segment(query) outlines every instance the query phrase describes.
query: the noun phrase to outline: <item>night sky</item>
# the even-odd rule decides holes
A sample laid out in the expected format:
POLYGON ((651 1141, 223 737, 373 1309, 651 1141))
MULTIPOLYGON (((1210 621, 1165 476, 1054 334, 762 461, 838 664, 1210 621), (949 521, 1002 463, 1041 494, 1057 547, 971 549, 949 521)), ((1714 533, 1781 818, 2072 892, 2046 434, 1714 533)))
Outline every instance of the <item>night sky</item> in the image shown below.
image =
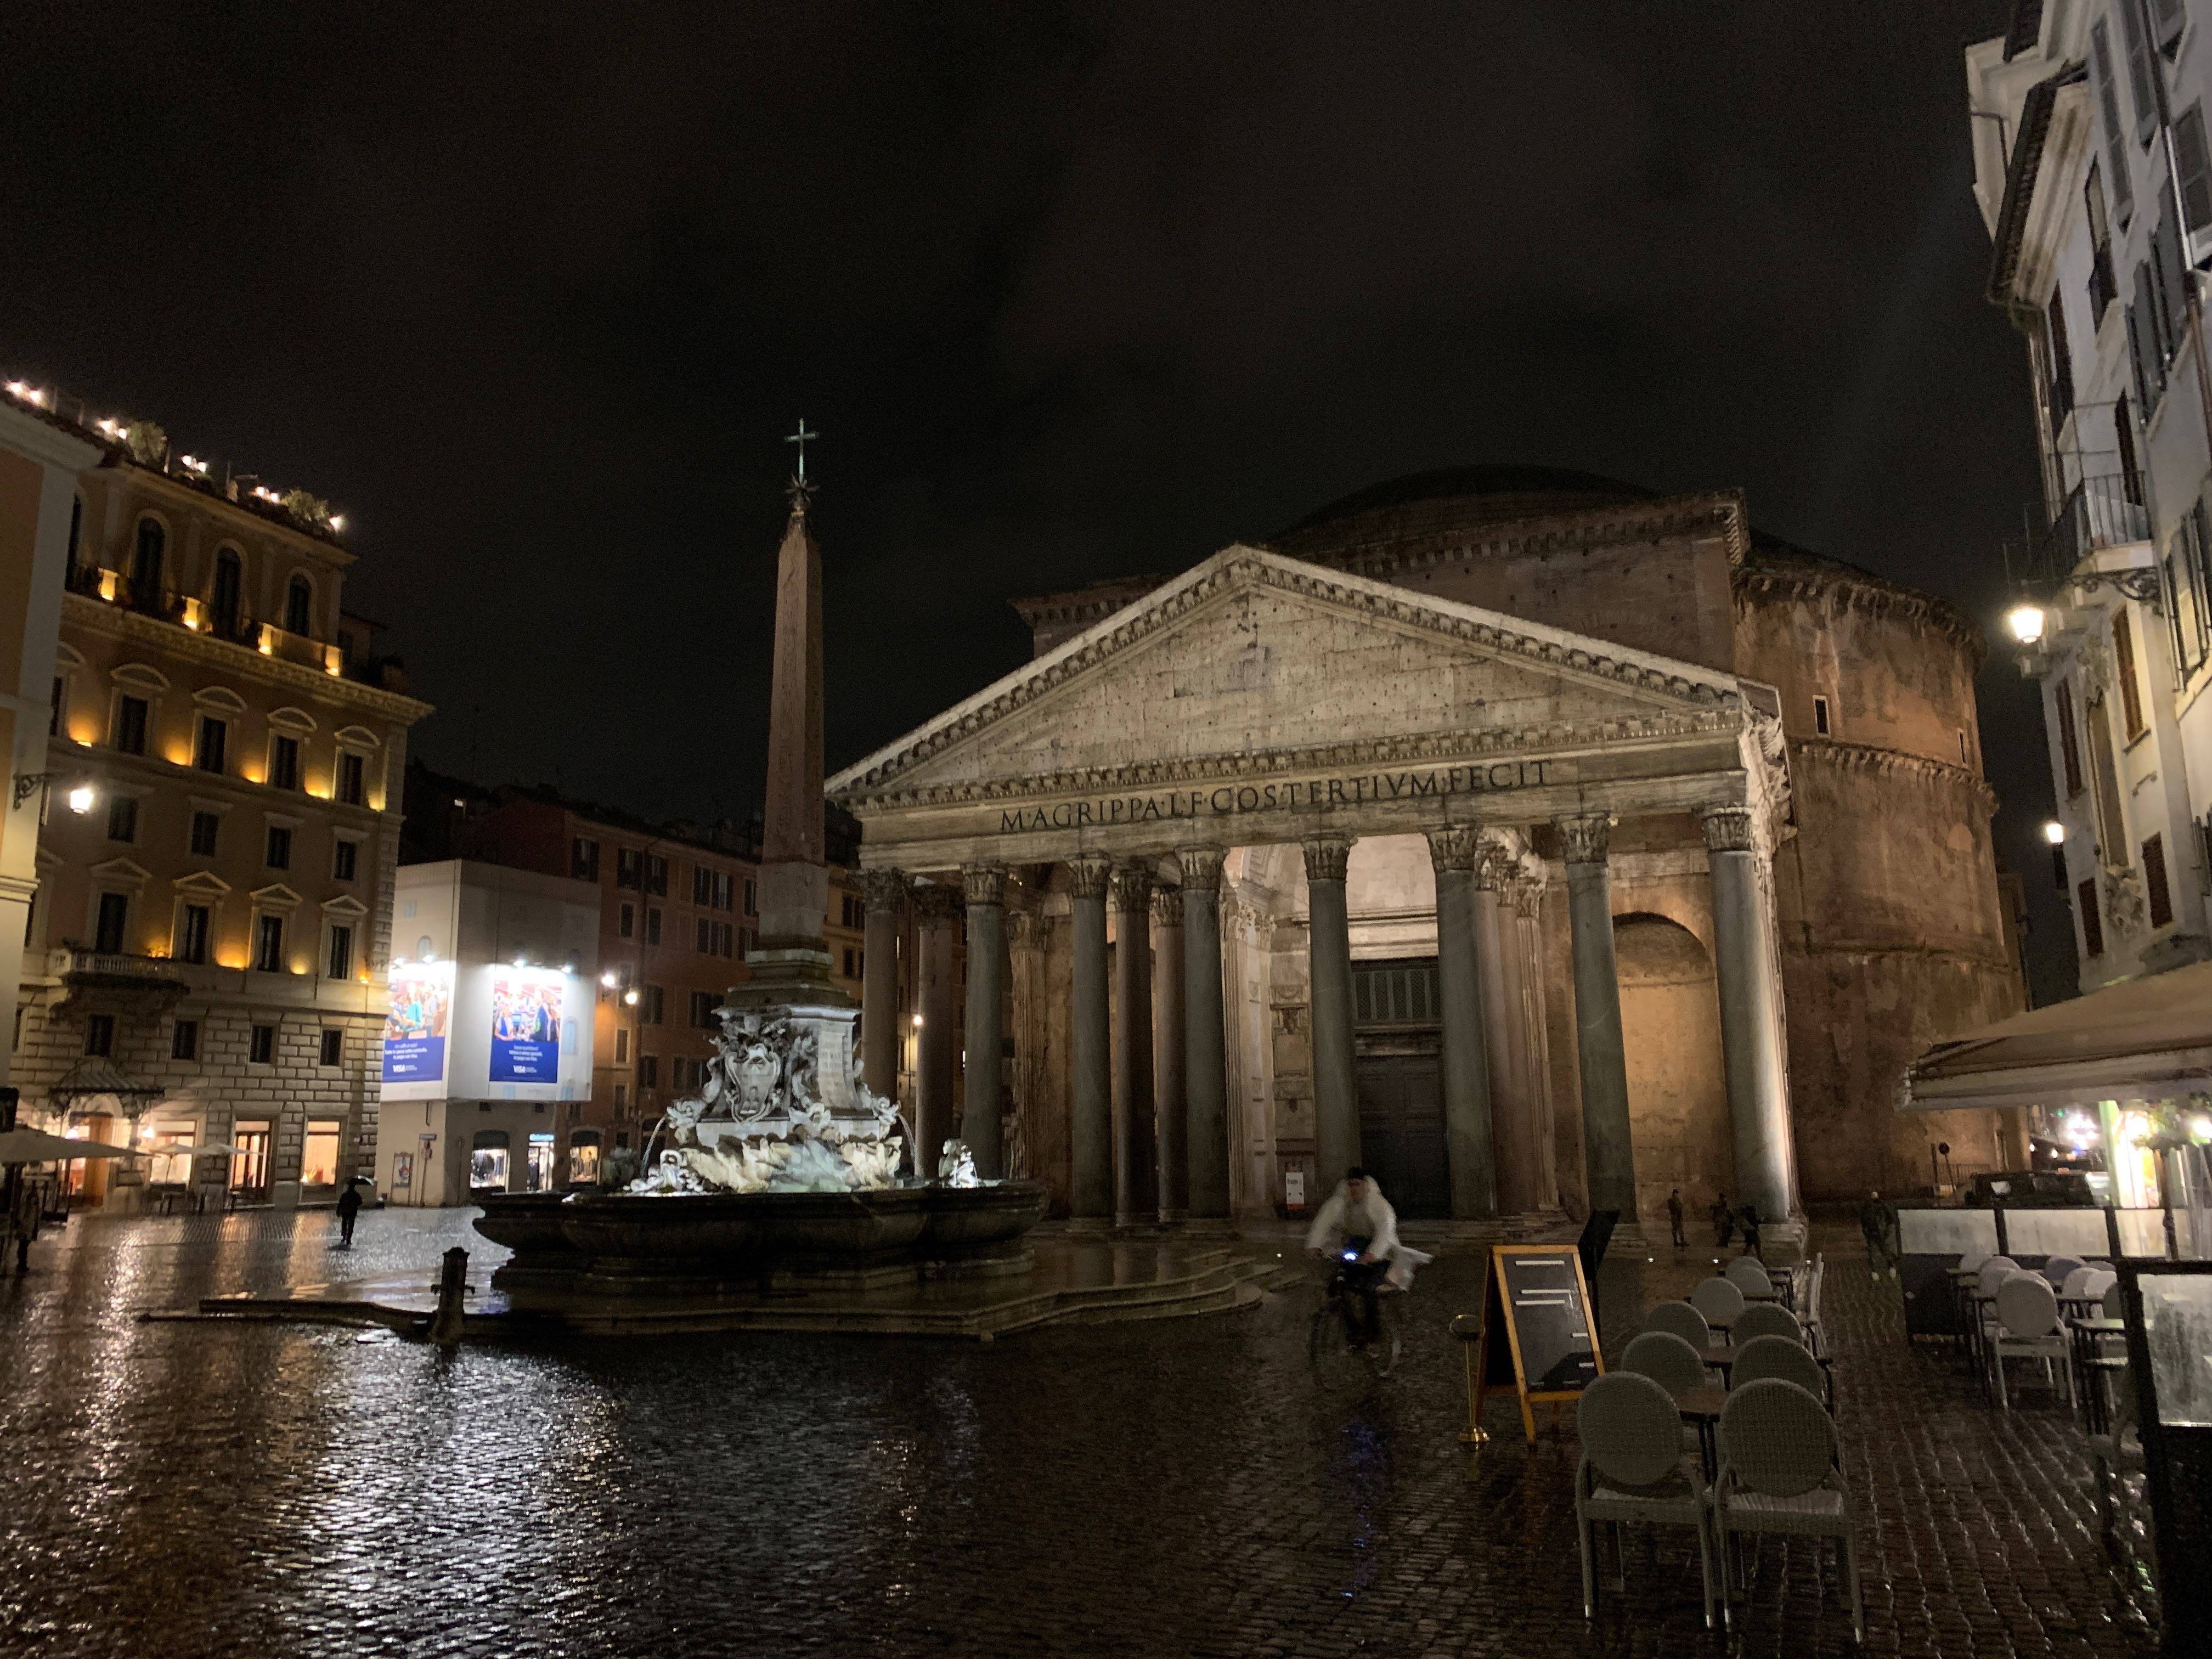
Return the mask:
MULTIPOLYGON (((744 818, 759 793, 772 567, 793 421, 811 422, 828 586, 829 757, 842 765, 1007 671, 1028 653, 1008 598, 1130 571, 1171 571, 1388 475, 1483 460, 1563 465, 1674 491, 1741 486, 1762 528, 1954 599, 1998 632, 2003 541, 2038 491, 2024 343, 1982 296, 1990 249, 1972 201, 1962 46, 2002 30, 2008 5, 1334 4, 213 4, 112 9, 18 0, 0 18, 0 367, 165 426, 179 447, 331 498, 362 561, 348 590, 439 709, 416 739, 433 764, 668 813, 744 818)), ((2002 857, 2029 878, 2039 1001, 2069 986, 2073 946, 2038 835, 2051 793, 2035 701, 2002 650, 1981 678, 2002 857)))

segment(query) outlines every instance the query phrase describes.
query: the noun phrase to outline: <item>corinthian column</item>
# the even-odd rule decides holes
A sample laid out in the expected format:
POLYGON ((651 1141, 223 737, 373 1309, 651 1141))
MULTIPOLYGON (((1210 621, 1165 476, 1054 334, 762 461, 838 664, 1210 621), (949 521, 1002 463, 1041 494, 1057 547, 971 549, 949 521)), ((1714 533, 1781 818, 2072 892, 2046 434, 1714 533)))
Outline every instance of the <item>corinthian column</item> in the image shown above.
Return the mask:
POLYGON ((907 884, 902 872, 892 869, 874 869, 864 872, 865 915, 862 1027, 863 1081, 874 1092, 895 1100, 898 1095, 899 1012, 898 984, 900 927, 907 884))
POLYGON ((1218 848, 1195 848, 1181 850, 1182 921, 1185 1085, 1188 1126, 1188 1212, 1194 1218, 1226 1219, 1231 1207, 1224 1019, 1219 904, 1223 853, 1218 848))
POLYGON ((975 1159, 978 1175, 986 1179, 1000 1179, 1004 1172, 1000 1094, 1004 1019, 1005 899, 1006 870, 998 865, 966 866, 963 873, 968 928, 964 1042, 966 1055, 963 1136, 975 1159))
POLYGON ((1153 1081, 1158 1215, 1163 1224, 1182 1221, 1188 1209, 1188 1171, 1187 1152, 1184 924, 1182 896, 1172 889, 1160 889, 1152 895, 1153 1081))
POLYGON ((1479 856, 1478 835, 1471 827, 1430 831, 1427 837, 1436 879, 1444 1125, 1453 1218, 1486 1220, 1498 1212, 1490 1090, 1482 1024, 1472 877, 1479 856))
POLYGON ((1634 1163, 1607 864, 1611 814, 1597 813, 1561 818, 1556 823, 1565 848, 1587 1174, 1591 1208, 1618 1210, 1623 1223, 1634 1224, 1638 1216, 1634 1163))
POLYGON ((1497 1167, 1497 1206, 1505 1213, 1525 1213, 1544 1208, 1552 1200, 1542 1183, 1540 1146, 1533 1108, 1521 1069, 1516 922, 1506 890, 1517 872, 1517 860, 1509 845, 1487 836, 1482 840, 1473 875, 1474 926, 1497 1167))
POLYGON ((1150 940, 1152 875, 1145 867, 1124 865, 1114 868, 1109 892, 1115 915, 1115 992, 1112 1015, 1111 1104, 1115 1148, 1115 1214, 1119 1226, 1151 1219, 1157 1214, 1157 1184, 1152 1165, 1154 1118, 1152 1085, 1152 979, 1150 940))
POLYGON ((1521 1070, 1524 1076, 1537 1136, 1541 1187, 1548 1206, 1560 1189, 1557 1176, 1545 988, 1546 978, 1540 917, 1547 882, 1542 874, 1523 874, 1509 885, 1508 897, 1517 929, 1516 963, 1523 1019, 1521 1070))
POLYGON ((1086 857, 1068 863, 1072 938, 1071 1100, 1071 1218, 1101 1225, 1111 1220, 1114 1207, 1107 950, 1105 903, 1110 865, 1105 858, 1086 857))
POLYGON ((1346 883, 1351 839, 1336 836, 1308 841, 1302 847, 1310 903, 1309 938, 1318 1195, 1326 1196, 1359 1159, 1361 1144, 1358 1106, 1346 883))
POLYGON ((954 954, 962 902, 961 889, 939 883, 918 883, 914 892, 921 923, 919 1010, 922 1022, 918 1036, 915 1116, 917 1174, 933 1179, 944 1145, 954 1133, 953 1099, 958 1064, 957 988, 954 954))
POLYGON ((1790 1120, 1768 859, 1757 812, 1747 807, 1729 806, 1710 810, 1702 817, 1712 884, 1716 960, 1728 1094, 1739 1188, 1765 1219, 1779 1222, 1791 1214, 1790 1120))

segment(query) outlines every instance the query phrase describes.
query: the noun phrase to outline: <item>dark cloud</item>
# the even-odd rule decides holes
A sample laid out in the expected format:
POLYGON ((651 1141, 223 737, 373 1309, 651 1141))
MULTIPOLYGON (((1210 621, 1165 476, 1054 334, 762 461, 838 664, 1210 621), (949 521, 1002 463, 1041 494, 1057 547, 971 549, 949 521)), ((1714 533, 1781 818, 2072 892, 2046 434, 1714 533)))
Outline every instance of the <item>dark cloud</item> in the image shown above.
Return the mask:
MULTIPOLYGON (((1676 489, 1740 484, 1776 533, 1949 594, 1992 624, 2002 595, 1996 549, 2037 488, 2021 343, 1979 295, 1989 250, 1968 193, 1962 46, 2002 27, 1998 0, 1880 9, 1742 5, 628 4, 139 6, 128 26, 58 0, 23 0, 0 15, 0 358, 163 422, 185 442, 342 502, 356 526, 358 604, 390 622, 437 714, 419 738, 432 759, 676 811, 743 813, 758 788, 769 571, 792 420, 816 424, 831 605, 830 750, 848 760, 1012 665, 1024 645, 1006 597, 1131 569, 1167 569, 1389 474, 1477 459, 1547 461, 1676 489)), ((2002 657, 1984 676, 1984 716, 2009 861, 2033 875, 2049 790, 2035 707, 2002 657)), ((2048 994, 2071 957, 2063 915, 2033 879, 2048 994)))

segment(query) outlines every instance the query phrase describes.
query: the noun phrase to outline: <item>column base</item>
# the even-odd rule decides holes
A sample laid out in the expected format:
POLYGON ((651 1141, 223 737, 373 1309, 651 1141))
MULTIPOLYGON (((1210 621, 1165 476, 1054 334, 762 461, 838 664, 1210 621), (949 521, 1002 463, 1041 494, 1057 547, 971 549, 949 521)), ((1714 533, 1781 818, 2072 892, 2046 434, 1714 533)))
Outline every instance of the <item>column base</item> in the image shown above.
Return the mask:
POLYGON ((1068 1217, 1064 1224, 1066 1232, 1070 1236, 1078 1237, 1104 1237, 1113 1231, 1114 1223, 1106 1217, 1068 1217))
POLYGON ((1180 1224, 1180 1231, 1187 1237, 1234 1238, 1241 1235, 1233 1219, 1223 1217, 1186 1216, 1180 1224))
POLYGON ((1182 1210, 1163 1209, 1158 1212, 1157 1219, 1158 1224, 1164 1227, 1181 1227, 1188 1218, 1188 1212, 1182 1210))

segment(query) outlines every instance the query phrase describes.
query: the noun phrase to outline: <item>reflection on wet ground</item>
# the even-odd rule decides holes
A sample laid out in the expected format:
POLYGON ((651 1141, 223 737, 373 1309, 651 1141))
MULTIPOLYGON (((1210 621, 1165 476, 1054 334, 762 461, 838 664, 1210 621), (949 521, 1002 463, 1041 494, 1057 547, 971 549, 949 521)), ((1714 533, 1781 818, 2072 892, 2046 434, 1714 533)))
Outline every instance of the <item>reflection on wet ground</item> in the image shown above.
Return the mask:
MULTIPOLYGON (((479 1279, 497 1260, 458 1212, 368 1214, 350 1258, 331 1252, 327 1213, 73 1224, 36 1249, 32 1278, 0 1285, 0 1449, 9 1466, 0 1533, 0 1650, 54 1654, 1007 1654, 1686 1653, 1701 1643, 1694 1565, 1672 1539, 1631 1563, 1632 1594, 1592 1636, 1582 1620, 1571 1505, 1572 1436, 1525 1448, 1509 1406, 1494 1409, 1495 1445, 1471 1467, 1454 1439, 1465 1412, 1458 1350, 1443 1328, 1480 1287, 1475 1258, 1445 1256, 1420 1278, 1400 1372, 1376 1385, 1317 1382, 1304 1357, 1305 1295, 1272 1296, 1252 1313, 1033 1334, 993 1345, 757 1334, 467 1347, 454 1356, 347 1330, 137 1322, 137 1310, 331 1279, 429 1273, 447 1243, 467 1243, 479 1279)), ((1890 1304, 1849 1261, 1831 1270, 1848 1471, 1863 1504, 1871 1651, 2148 1653, 2154 1645, 2099 1554, 2078 1430, 2039 1400, 2000 1420, 1946 1358, 1906 1352, 1890 1304)), ((1757 1585, 1744 1650, 1804 1656, 1850 1651, 1848 1622, 1807 1553, 1772 1548, 1757 1585)), ((1616 1263, 1602 1285, 1607 1332, 1633 1322, 1647 1273, 1661 1294, 1698 1269, 1616 1263)))

